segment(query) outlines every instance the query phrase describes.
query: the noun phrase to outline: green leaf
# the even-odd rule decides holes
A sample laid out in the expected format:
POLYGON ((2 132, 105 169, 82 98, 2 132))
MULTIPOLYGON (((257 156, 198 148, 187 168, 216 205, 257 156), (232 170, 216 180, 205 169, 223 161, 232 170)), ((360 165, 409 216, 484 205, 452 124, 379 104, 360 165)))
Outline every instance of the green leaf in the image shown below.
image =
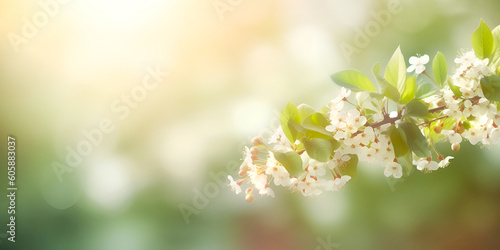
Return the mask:
POLYGON ((498 68, 500 65, 500 25, 493 29, 492 33, 494 40, 494 42, 491 56, 490 57, 490 66, 494 69, 498 68))
POLYGON ((354 70, 345 70, 336 73, 330 77, 335 83, 339 85, 350 89, 353 91, 361 91, 365 90, 375 92, 376 90, 372 82, 362 73, 358 71, 354 70))
POLYGON ((341 175, 348 175, 353 179, 356 177, 357 173, 357 167, 359 160, 357 155, 353 154, 349 154, 350 158, 350 159, 347 163, 347 164, 339 166, 338 169, 341 175))
POLYGON ((332 152, 332 145, 329 140, 323 139, 318 138, 312 139, 303 138, 302 142, 308 155, 313 159, 314 159, 320 162, 327 162, 330 158, 330 156, 332 152))
POLYGON ((417 125, 412 123, 404 122, 405 123, 400 123, 399 126, 404 132, 405 133, 409 148, 418 156, 421 157, 430 157, 431 153, 429 149, 429 146, 426 139, 422 133, 417 125))
MULTIPOLYGON (((323 130, 318 130, 319 132, 323 131, 326 126, 330 125, 330 123, 328 119, 324 114, 317 112, 315 112, 306 117, 301 123, 304 128, 308 129, 315 130, 319 128, 323 128, 323 130)), ((330 132, 327 133, 331 134, 330 132)))
POLYGON ((272 151, 276 160, 284 166, 286 170, 290 173, 291 176, 298 176, 302 173, 304 172, 302 166, 302 160, 300 156, 297 152, 293 151, 282 152, 278 151, 272 151))
POLYGON ((317 112, 312 114, 307 117, 302 121, 301 126, 306 134, 307 137, 314 138, 320 138, 329 140, 333 139, 333 137, 332 133, 326 130, 325 127, 329 125, 330 125, 330 123, 325 115, 321 113, 317 112))
POLYGON ((460 91, 460 87, 457 86, 453 84, 451 77, 448 76, 447 83, 450 88, 456 97, 457 96, 458 98, 462 97, 462 92, 460 91))
POLYGON ((463 119, 463 124, 462 124, 465 129, 468 130, 471 128, 471 125, 469 121, 465 119, 464 121, 463 119))
POLYGON ((341 142, 340 144, 337 140, 333 139, 331 139, 329 140, 332 146, 331 156, 332 155, 336 154, 335 153, 335 150, 339 148, 341 146, 341 142))
MULTIPOLYGON (((377 63, 372 67, 372 71, 376 78, 380 87, 380 91, 382 95, 396 102, 398 102, 400 98, 400 94, 397 88, 391 84, 386 80, 382 77, 380 75, 380 63, 377 63)), ((382 98, 377 98, 380 99, 382 98)))
POLYGON ((327 115, 327 114, 329 111, 327 106, 325 106, 321 108, 319 113, 324 114, 322 115, 327 115))
POLYGON ((498 75, 491 75, 493 76, 488 76, 481 79, 481 87, 484 95, 488 100, 493 101, 500 101, 500 76, 498 75))
POLYGON ((493 35, 491 30, 485 22, 481 19, 479 27, 476 29, 472 35, 471 42, 472 42, 472 46, 477 57, 481 59, 484 59, 489 57, 490 56, 493 49, 494 42, 493 35))
POLYGON ((390 138, 393 145, 394 150, 396 158, 397 157, 401 157, 407 154, 409 149, 406 141, 406 137, 403 130, 400 128, 396 128, 396 126, 394 125, 390 125, 392 126, 388 129, 387 134, 390 138))
POLYGON ((429 126, 424 128, 424 135, 428 138, 429 138, 430 143, 437 143, 446 137, 440 133, 437 133, 433 130, 437 127, 435 126, 440 126, 442 131, 443 130, 451 130, 455 124, 456 120, 452 117, 447 117, 449 118, 441 119, 438 121, 431 122, 429 126))
POLYGON ((299 132, 296 128, 300 123, 300 115, 298 109, 292 103, 288 103, 285 107, 280 113, 280 122, 284 133, 289 140, 290 142, 294 143, 297 139, 299 132))
POLYGON ((413 100, 415 98, 416 90, 416 80, 414 76, 412 76, 407 78, 404 91, 403 92, 399 101, 402 104, 406 104, 413 100))
POLYGON ((442 89, 443 85, 447 78, 447 74, 448 72, 446 60, 444 55, 440 52, 438 52, 435 57, 434 57, 432 66, 433 70, 434 77, 437 82, 442 89))
POLYGON ((379 84, 381 91, 382 94, 395 102, 398 102, 400 98, 400 94, 397 88, 390 84, 384 79, 378 79, 379 84))
POLYGON ((311 106, 310 106, 306 104, 301 104, 296 108, 298 108, 300 120, 302 121, 303 120, 310 115, 316 112, 315 111, 311 106))
POLYGON ((384 99, 385 96, 382 94, 374 92, 370 92, 369 95, 371 97, 375 99, 380 100, 384 99))
POLYGON ((402 166, 404 175, 407 176, 409 176, 413 170, 414 169, 413 164, 413 155, 410 153, 405 155, 402 157, 396 159, 398 159, 398 163, 402 166))
POLYGON ((381 68, 381 64, 379 62, 375 64, 372 67, 372 71, 375 76, 377 79, 380 78, 381 78, 380 73, 381 68))
POLYGON ((407 104, 406 107, 406 111, 405 115, 409 116, 418 117, 424 118, 429 116, 430 115, 428 107, 423 101, 419 100, 413 100, 407 104))
POLYGON ((415 99, 421 99, 425 98, 438 94, 440 91, 439 87, 432 83, 426 82, 428 83, 425 83, 418 85, 417 90, 415 95, 415 99))
POLYGON ((399 46, 396 51, 395 51, 386 68, 384 77, 389 83, 395 87, 401 92, 403 91, 405 82, 406 80, 406 65, 404 57, 401 51, 399 46))

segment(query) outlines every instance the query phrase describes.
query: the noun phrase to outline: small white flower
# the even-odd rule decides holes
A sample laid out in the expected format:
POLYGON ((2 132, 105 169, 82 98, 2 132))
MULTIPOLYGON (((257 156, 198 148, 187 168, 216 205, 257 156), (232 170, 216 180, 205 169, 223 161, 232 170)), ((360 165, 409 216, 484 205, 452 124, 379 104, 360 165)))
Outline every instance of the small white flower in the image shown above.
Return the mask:
MULTIPOLYGON (((490 120, 491 118, 497 126, 500 126, 500 112, 496 113, 492 114, 494 115, 489 115, 491 116, 490 120)), ((496 110, 496 107, 495 108, 496 110)))
MULTIPOLYGON (((344 131, 337 131, 334 136, 334 139, 339 140, 337 141, 342 140, 347 138, 347 133, 344 131)), ((333 132, 328 129, 331 125, 326 127, 326 130, 331 132, 333 132)))
POLYGON ((274 192, 271 188, 267 187, 267 188, 259 190, 259 194, 264 195, 270 196, 274 198, 275 197, 275 193, 274 192))
POLYGON ((337 191, 344 187, 347 182, 351 179, 351 177, 347 175, 345 175, 340 178, 336 178, 335 180, 330 180, 328 181, 324 184, 326 192, 327 191, 337 191))
POLYGON ((478 142, 482 141, 484 133, 484 132, 485 131, 480 128, 469 128, 471 129, 467 130, 463 133, 462 134, 463 137, 469 140, 469 141, 472 145, 476 145, 478 142))
POLYGON ((349 97, 351 93, 351 90, 347 89, 343 87, 341 87, 341 90, 339 95, 334 99, 329 103, 331 103, 336 104, 334 103, 339 103, 343 101, 343 99, 349 97))
POLYGON ((430 160, 432 161, 428 161, 426 158, 422 158, 422 159, 413 162, 414 165, 417 165, 417 169, 425 172, 437 170, 439 168, 439 164, 437 162, 430 160))
POLYGON ((346 125, 353 125, 354 128, 352 129, 354 132, 350 131, 353 133, 357 131, 359 127, 365 125, 366 121, 367 121, 365 117, 361 115, 360 111, 356 109, 353 109, 348 111, 347 123, 349 123, 346 125))
POLYGON ((315 160, 311 160, 308 167, 309 173, 312 176, 316 176, 316 177, 320 176, 324 176, 326 173, 326 171, 324 167, 324 164, 319 162, 315 160))
POLYGON ((362 153, 360 155, 361 159, 366 162, 371 163, 373 163, 376 159, 376 150, 374 148, 370 148, 364 147, 362 153))
POLYGON ((442 134, 448 137, 449 140, 451 144, 455 144, 463 142, 462 141, 462 137, 457 133, 453 130, 442 130, 441 133, 442 134))
POLYGON ((249 148, 246 145, 244 148, 244 153, 243 151, 244 156, 243 161, 245 163, 249 166, 253 165, 252 155, 249 148))
POLYGON ((350 156, 339 151, 336 151, 334 155, 333 162, 335 163, 332 165, 337 166, 342 166, 344 165, 351 159, 350 156))
POLYGON ((466 100, 464 103, 464 107, 463 114, 465 117, 473 116, 477 117, 481 115, 482 110, 481 110, 479 105, 473 105, 471 101, 470 100, 466 100))
POLYGON ((232 191, 233 191, 237 194, 241 193, 241 188, 233 178, 232 176, 228 175, 228 178, 230 182, 229 185, 231 187, 232 191))
POLYGON ((268 157, 266 166, 267 166, 266 170, 266 174, 268 175, 272 175, 274 179, 274 184, 277 186, 281 185, 284 186, 289 186, 290 184, 290 178, 289 174, 285 168, 274 158, 274 154, 271 152, 269 152, 269 157, 268 157))
POLYGON ((298 188, 302 193, 304 196, 308 196, 317 195, 321 194, 322 190, 320 189, 318 189, 318 184, 319 185, 316 179, 315 179, 308 176, 307 177, 304 181, 300 181, 298 184, 298 188))
POLYGON ((490 131, 489 136, 489 140, 491 144, 497 144, 500 139, 500 128, 494 128, 490 131))
POLYGON ((475 55, 474 51, 468 51, 461 56, 455 59, 454 62, 458 64, 461 64, 467 67, 471 65, 477 58, 475 55))
POLYGON ((452 158, 453 159, 455 158, 451 156, 447 156, 446 158, 440 161, 438 165, 440 168, 444 168, 446 167, 451 163, 449 162, 452 158))
POLYGON ((272 147, 276 150, 283 150, 291 147, 291 144, 286 137, 286 136, 283 131, 281 126, 280 125, 269 139, 268 143, 275 145, 272 147))
POLYGON ((448 109, 443 110, 443 114, 444 114, 451 117, 456 119, 459 120, 462 118, 462 112, 460 111, 460 107, 458 104, 454 103, 448 103, 448 109))
POLYGON ((411 65, 408 67, 407 72, 410 72, 415 71, 416 74, 419 74, 425 71, 425 66, 423 66, 429 62, 429 57, 428 55, 424 55, 420 57, 418 57, 414 56, 410 57, 409 62, 411 65))
POLYGON ((391 176, 391 175, 395 178, 401 178, 402 176, 402 168, 400 164, 395 162, 392 162, 387 165, 384 171, 384 175, 387 177, 391 176))
POLYGON ((255 186, 256 189, 260 190, 265 189, 267 184, 267 180, 268 176, 265 174, 258 174, 254 172, 249 172, 248 175, 249 173, 251 183, 255 186))
POLYGON ((344 102, 330 102, 328 106, 328 107, 330 110, 330 119, 336 119, 344 107, 344 102))

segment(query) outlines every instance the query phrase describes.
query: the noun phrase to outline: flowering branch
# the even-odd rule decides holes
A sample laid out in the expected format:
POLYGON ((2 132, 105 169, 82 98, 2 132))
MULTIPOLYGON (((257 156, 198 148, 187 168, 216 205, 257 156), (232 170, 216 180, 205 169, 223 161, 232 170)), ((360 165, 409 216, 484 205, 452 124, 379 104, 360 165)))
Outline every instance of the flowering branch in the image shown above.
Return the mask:
POLYGON ((438 51, 432 62, 432 77, 425 69, 430 60, 428 55, 410 57, 408 68, 400 48, 396 50, 386 67, 382 77, 379 62, 372 69, 378 84, 378 89, 368 77, 359 71, 347 70, 334 74, 331 79, 342 87, 339 95, 318 111, 303 103, 297 107, 289 102, 280 114, 280 126, 266 142, 260 136, 252 139, 253 148, 245 147, 243 161, 238 174, 240 178, 236 180, 229 176, 230 186, 236 193, 240 193, 242 183, 247 182, 251 185, 245 190, 247 202, 254 201, 254 190, 260 194, 274 197, 274 192, 270 185, 281 186, 301 193, 305 196, 318 195, 325 191, 335 191, 340 189, 356 175, 358 161, 385 166, 384 176, 398 178, 410 174, 414 168, 424 172, 432 172, 449 165, 452 156, 444 157, 433 145, 441 141, 448 141, 453 151, 459 151, 462 140, 467 140, 472 144, 490 145, 500 141, 500 74, 500 26, 492 30, 482 21, 472 37, 473 50, 458 56, 454 61, 457 65, 453 74, 448 76, 448 67, 444 55, 438 51), (431 79, 433 83, 427 83, 418 76, 422 74, 431 79), (356 96, 356 102, 351 96, 354 91, 356 96), (389 110, 394 105, 396 110, 389 110))

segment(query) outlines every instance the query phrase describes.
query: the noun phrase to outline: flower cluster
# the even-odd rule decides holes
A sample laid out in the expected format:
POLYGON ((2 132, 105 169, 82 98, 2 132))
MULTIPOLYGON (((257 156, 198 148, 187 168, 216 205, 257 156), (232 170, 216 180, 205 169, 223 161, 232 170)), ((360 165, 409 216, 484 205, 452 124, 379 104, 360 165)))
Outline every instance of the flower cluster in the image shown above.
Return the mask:
POLYGON ((380 76, 380 64, 374 65, 373 71, 379 85, 378 91, 368 77, 357 71, 348 70, 333 74, 332 79, 341 86, 340 93, 317 113, 312 107, 303 104, 296 107, 290 103, 280 113, 281 124, 266 142, 260 136, 252 139, 253 148, 245 147, 243 160, 237 181, 228 175, 230 186, 237 194, 243 191, 241 187, 245 181, 251 185, 245 190, 247 202, 253 202, 256 191, 261 195, 274 197, 275 193, 270 185, 281 186, 305 196, 319 195, 324 191, 336 191, 341 189, 355 176, 358 162, 364 162, 372 166, 385 166, 380 170, 386 177, 400 178, 415 169, 427 173, 449 166, 452 156, 443 156, 433 145, 443 140, 450 142, 453 151, 458 151, 462 142, 467 139, 471 144, 491 145, 500 142, 500 114, 499 110, 500 92, 500 76, 496 75, 500 64, 500 49, 493 51, 500 43, 500 37, 494 37, 494 44, 486 44, 490 40, 475 36, 484 36, 489 27, 482 23, 473 36, 474 51, 465 52, 454 60, 457 65, 455 72, 449 77, 445 57, 439 51, 433 61, 433 77, 425 71, 430 56, 410 57, 408 67, 400 62, 405 60, 398 47, 387 66, 384 76, 380 76), (425 80, 431 80, 434 85, 424 84, 425 80))
POLYGON ((488 66, 489 62, 488 58, 482 60, 476 57, 473 51, 469 51, 454 60, 459 65, 451 78, 451 84, 457 88, 461 96, 457 96, 448 85, 442 89, 442 93, 443 99, 446 104, 446 109, 442 112, 451 118, 455 121, 450 130, 442 130, 441 134, 445 135, 451 143, 454 150, 458 150, 464 137, 473 145, 480 143, 484 145, 491 145, 497 143, 500 138, 500 130, 497 128, 500 123, 500 113, 495 102, 488 100, 484 95, 481 86, 481 80, 488 76, 492 75, 494 71, 488 66))
POLYGON ((282 186, 294 191, 300 192, 305 196, 317 195, 321 194, 323 190, 328 191, 333 191, 341 189, 352 177, 346 175, 341 176, 336 168, 349 161, 350 157, 347 155, 340 155, 336 158, 326 163, 320 162, 309 157, 305 151, 300 155, 305 173, 300 176, 291 176, 287 170, 275 157, 273 151, 277 150, 285 152, 292 150, 280 126, 269 140, 269 146, 264 143, 262 137, 256 137, 252 141, 255 146, 251 148, 245 147, 244 152, 244 159, 239 172, 240 179, 235 182, 232 176, 228 176, 232 190, 236 192, 237 194, 241 192, 241 186, 244 181, 247 181, 253 186, 246 189, 246 200, 251 203, 254 199, 254 190, 261 195, 274 197, 274 192, 269 185, 272 182, 276 186, 282 186), (333 176, 330 181, 326 177, 329 175, 333 176), (262 152, 259 148, 263 148, 262 152))

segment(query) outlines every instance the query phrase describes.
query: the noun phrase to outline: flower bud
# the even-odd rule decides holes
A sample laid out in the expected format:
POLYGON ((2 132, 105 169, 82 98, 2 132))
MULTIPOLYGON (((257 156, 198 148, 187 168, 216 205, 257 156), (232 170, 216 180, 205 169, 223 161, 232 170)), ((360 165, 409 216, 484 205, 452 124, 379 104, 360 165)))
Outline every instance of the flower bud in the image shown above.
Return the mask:
POLYGON ((253 155, 257 155, 261 152, 260 151, 257 147, 253 147, 250 149, 250 153, 253 155))
POLYGON ((253 194, 251 193, 249 194, 247 194, 245 198, 245 199, 248 203, 252 203, 253 202, 255 198, 253 194))
POLYGON ((442 127, 438 125, 437 124, 434 128, 434 132, 438 134, 440 134, 442 130, 442 127))
POLYGON ((458 151, 460 148, 460 144, 456 143, 454 145, 453 143, 451 147, 453 151, 458 151))
POLYGON ((250 169, 247 163, 244 162, 240 167, 240 170, 245 171, 251 170, 250 169))
POLYGON ((461 134, 466 131, 465 130, 465 129, 461 121, 459 121, 456 126, 455 131, 457 133, 461 134))
POLYGON ((241 186, 243 183, 244 179, 240 179, 236 181, 237 185, 241 186))
POLYGON ((245 170, 240 170, 238 174, 241 178, 242 177, 247 174, 247 171, 245 170))
POLYGON ((251 143, 255 146, 263 145, 264 144, 263 142, 263 138, 261 136, 257 136, 257 137, 252 138, 251 143))
POLYGON ((253 191, 253 189, 251 188, 247 188, 245 192, 247 195, 252 193, 253 191))

